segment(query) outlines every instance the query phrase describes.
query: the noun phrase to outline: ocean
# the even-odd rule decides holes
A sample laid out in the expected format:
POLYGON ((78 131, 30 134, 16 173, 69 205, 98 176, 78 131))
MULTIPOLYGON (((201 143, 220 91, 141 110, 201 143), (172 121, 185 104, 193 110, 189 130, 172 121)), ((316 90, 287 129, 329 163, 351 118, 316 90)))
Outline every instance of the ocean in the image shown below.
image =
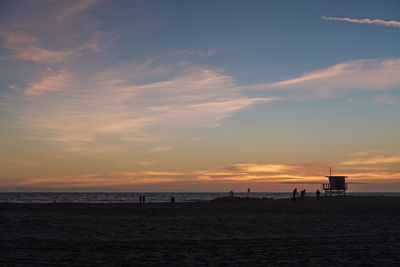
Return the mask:
MULTIPOLYGON (((74 193, 58 192, 20 192, 16 193, 4 192, 0 192, 0 203, 75 203, 139 203, 139 196, 145 196, 146 202, 156 203, 159 202, 170 202, 172 196, 175 198, 175 202, 196 202, 209 201, 218 197, 228 196, 228 192, 222 192, 218 193, 214 192, 190 193, 174 192, 164 192, 160 193, 154 192, 147 192, 143 193, 137 192, 116 193, 114 192, 82 193, 72 192, 74 193)), ((267 198, 279 199, 290 198, 292 193, 288 192, 283 193, 265 192, 242 193, 234 193, 235 196, 240 197, 267 198)), ((347 195, 354 196, 395 196, 400 197, 400 193, 375 192, 373 193, 356 193, 348 192, 347 195)), ((314 192, 312 193, 307 193, 306 196, 315 196, 314 192)))

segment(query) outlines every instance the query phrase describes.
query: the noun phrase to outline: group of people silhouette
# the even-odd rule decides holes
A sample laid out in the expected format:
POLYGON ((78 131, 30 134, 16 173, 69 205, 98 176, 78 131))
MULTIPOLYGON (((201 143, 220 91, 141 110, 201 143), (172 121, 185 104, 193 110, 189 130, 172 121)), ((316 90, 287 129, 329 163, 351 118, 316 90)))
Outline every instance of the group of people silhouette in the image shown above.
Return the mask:
POLYGON ((145 196, 139 196, 139 203, 145 203, 145 196))
MULTIPOLYGON (((297 196, 299 193, 298 194, 297 189, 296 187, 293 191, 292 196, 292 201, 297 201, 297 196)), ((300 200, 303 201, 305 196, 306 196, 306 190, 304 189, 300 191, 300 200)), ((321 194, 321 193, 317 188, 317 191, 315 191, 315 195, 317 196, 317 200, 320 201, 319 197, 321 194)))
MULTIPOLYGON (((292 201, 297 201, 297 197, 298 193, 297 188, 295 188, 292 193, 292 201)), ((300 193, 300 199, 303 200, 304 200, 305 194, 306 194, 306 190, 304 188, 300 193)))
MULTIPOLYGON (((295 188, 292 193, 292 201, 296 202, 297 201, 297 197, 298 193, 297 188, 295 188)), ((300 200, 303 201, 306 193, 306 191, 304 188, 300 193, 300 200)), ((317 188, 316 193, 316 197, 319 202, 320 200, 320 192, 317 188)))

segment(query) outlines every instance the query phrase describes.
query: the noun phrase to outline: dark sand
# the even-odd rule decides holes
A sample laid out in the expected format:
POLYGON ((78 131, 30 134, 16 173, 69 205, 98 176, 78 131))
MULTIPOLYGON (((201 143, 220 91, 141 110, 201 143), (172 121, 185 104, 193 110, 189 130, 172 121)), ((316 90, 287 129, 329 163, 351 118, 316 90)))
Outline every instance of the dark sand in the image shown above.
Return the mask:
POLYGON ((0 266, 26 265, 31 266, 56 265, 73 265, 77 266, 98 265, 166 265, 170 266, 207 265, 276 265, 295 264, 303 266, 314 265, 382 265, 389 266, 400 265, 400 198, 384 197, 339 197, 323 198, 319 204, 314 198, 308 198, 302 203, 292 203, 288 200, 238 201, 229 203, 95 204, 0 204, 0 266))

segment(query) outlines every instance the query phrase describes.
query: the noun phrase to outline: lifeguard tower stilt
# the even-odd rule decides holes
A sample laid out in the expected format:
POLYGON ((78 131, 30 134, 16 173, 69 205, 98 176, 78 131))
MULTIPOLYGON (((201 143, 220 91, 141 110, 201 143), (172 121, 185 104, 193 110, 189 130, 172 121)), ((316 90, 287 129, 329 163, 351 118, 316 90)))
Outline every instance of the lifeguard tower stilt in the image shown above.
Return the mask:
POLYGON ((325 192, 325 196, 326 196, 328 192, 331 197, 332 195, 333 194, 344 195, 345 197, 346 193, 347 188, 348 190, 348 185, 345 181, 345 178, 346 180, 347 176, 332 176, 331 173, 331 166, 330 168, 330 175, 328 176, 324 176, 329 178, 329 183, 326 183, 322 184, 322 188, 325 192))

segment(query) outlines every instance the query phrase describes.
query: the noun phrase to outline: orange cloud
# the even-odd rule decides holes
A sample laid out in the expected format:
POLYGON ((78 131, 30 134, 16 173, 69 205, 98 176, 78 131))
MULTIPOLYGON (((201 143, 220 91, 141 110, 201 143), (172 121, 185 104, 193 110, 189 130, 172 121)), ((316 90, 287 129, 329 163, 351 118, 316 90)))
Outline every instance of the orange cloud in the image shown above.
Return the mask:
POLYGON ((354 159, 341 162, 343 163, 341 164, 348 165, 360 165, 379 164, 387 164, 400 163, 400 156, 378 156, 380 157, 361 158, 354 159))
POLYGON ((400 172, 392 171, 394 172, 384 171, 377 171, 373 172, 362 172, 352 173, 351 176, 352 179, 371 180, 373 180, 377 182, 381 182, 383 180, 387 180, 391 181, 398 180, 400 179, 400 172))
POLYGON ((161 183, 177 181, 176 176, 181 174, 180 173, 170 172, 165 172, 150 171, 146 172, 115 172, 100 174, 84 174, 60 176, 36 177, 27 178, 16 182, 17 186, 63 188, 74 187, 78 188, 91 187, 120 187, 129 186, 137 184, 156 183, 161 183))
POLYGON ((252 172, 281 172, 293 170, 297 169, 298 167, 293 165, 277 164, 236 164, 232 167, 235 171, 252 172))
POLYGON ((347 154, 350 156, 370 156, 376 154, 381 154, 384 152, 382 151, 360 151, 358 152, 354 152, 347 154))
POLYGON ((202 171, 198 171, 197 179, 203 180, 216 181, 239 181, 276 182, 291 181, 316 182, 320 182, 324 180, 324 175, 321 171, 321 167, 325 167, 325 165, 311 164, 235 164, 225 168, 214 170, 202 171), (310 169, 310 165, 315 168, 310 169))
MULTIPOLYGON (((71 187, 78 188, 110 188, 110 190, 120 190, 126 188, 135 188, 139 186, 151 185, 154 188, 167 186, 172 191, 174 186, 178 186, 183 183, 187 189, 196 191, 197 186, 200 184, 206 185, 209 189, 214 184, 220 186, 225 185, 228 189, 232 184, 249 186, 251 184, 259 186, 263 184, 283 188, 278 186, 280 184, 284 185, 297 184, 308 184, 312 185, 327 182, 326 174, 327 168, 327 164, 236 164, 223 168, 212 169, 196 171, 176 172, 172 171, 126 171, 102 173, 86 173, 74 175, 39 177, 32 177, 13 181, 9 179, 0 181, 0 187, 10 186, 39 188, 41 187, 62 189, 71 187)), ((345 169, 346 165, 341 166, 339 163, 335 171, 335 175, 344 175, 349 177, 347 183, 359 184, 400 183, 400 173, 398 168, 386 168, 382 166, 379 168, 369 169, 357 168, 359 165, 351 165, 351 169, 345 169)), ((390 163, 397 162, 399 158, 395 160, 386 158, 390 163)))

